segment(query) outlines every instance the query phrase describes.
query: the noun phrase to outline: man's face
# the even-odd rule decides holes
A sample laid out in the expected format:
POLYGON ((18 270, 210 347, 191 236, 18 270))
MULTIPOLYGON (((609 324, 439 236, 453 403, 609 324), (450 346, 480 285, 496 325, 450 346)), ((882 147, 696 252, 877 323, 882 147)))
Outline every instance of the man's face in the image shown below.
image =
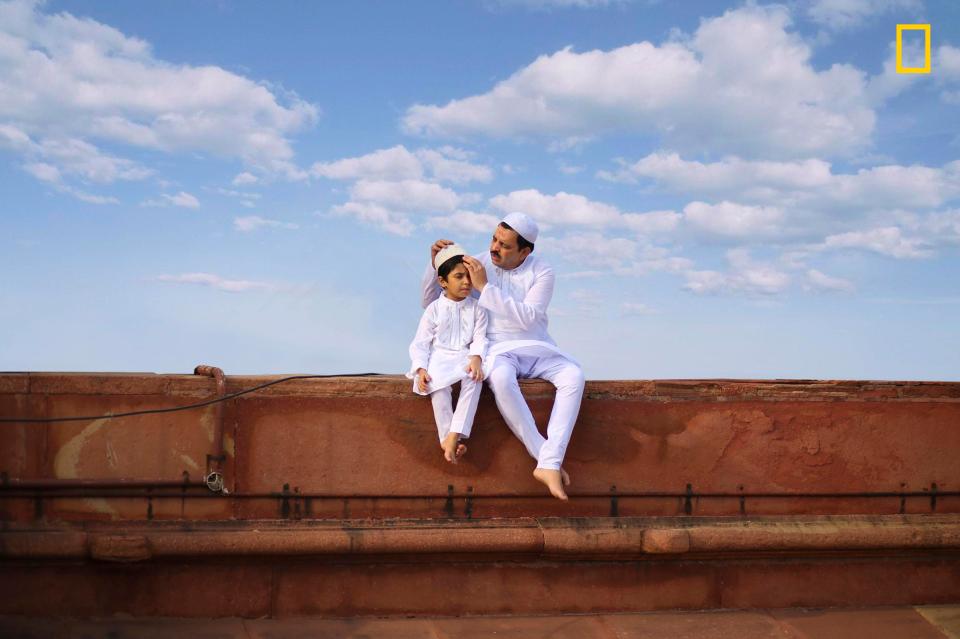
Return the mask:
POLYGON ((519 266, 530 253, 530 248, 519 249, 518 235, 515 231, 506 229, 498 225, 495 229, 490 248, 490 254, 493 264, 505 270, 511 270, 519 266))

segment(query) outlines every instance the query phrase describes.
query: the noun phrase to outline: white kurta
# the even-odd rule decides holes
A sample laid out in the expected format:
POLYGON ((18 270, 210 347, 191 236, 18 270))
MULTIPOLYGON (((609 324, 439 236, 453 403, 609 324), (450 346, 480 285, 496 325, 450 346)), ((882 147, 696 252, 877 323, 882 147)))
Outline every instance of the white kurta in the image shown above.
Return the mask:
POLYGON ((486 356, 488 320, 486 312, 481 308, 476 299, 469 297, 458 302, 442 296, 430 303, 424 311, 415 336, 409 348, 412 365, 406 377, 414 379, 413 389, 415 393, 425 395, 450 386, 468 375, 465 371, 469 356, 476 355, 482 358, 486 356), (426 392, 420 392, 416 382, 416 373, 419 368, 426 369, 431 379, 426 392))
MULTIPOLYGON (((584 384, 582 371, 574 359, 560 350, 548 332, 547 308, 552 297, 555 277, 551 266, 532 252, 519 267, 511 270, 501 269, 492 263, 488 252, 475 257, 485 266, 488 282, 482 293, 473 292, 482 308, 489 313, 487 333, 490 345, 484 364, 484 373, 493 391, 499 409, 507 424, 542 468, 559 469, 579 411, 584 384), (517 378, 547 378, 558 390, 547 429, 547 439, 540 434, 519 388, 517 378)), ((422 302, 424 306, 431 304, 441 292, 432 267, 428 267, 422 282, 422 302)))

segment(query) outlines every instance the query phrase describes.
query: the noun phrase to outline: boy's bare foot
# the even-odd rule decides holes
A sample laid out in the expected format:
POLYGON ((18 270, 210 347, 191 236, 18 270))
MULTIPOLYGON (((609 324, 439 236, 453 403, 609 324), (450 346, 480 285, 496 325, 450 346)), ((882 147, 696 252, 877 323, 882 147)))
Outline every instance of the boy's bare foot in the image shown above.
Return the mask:
POLYGON ((569 475, 561 466, 560 471, 562 482, 564 486, 570 486, 571 482, 569 475))
POLYGON ((554 497, 565 501, 569 499, 563 488, 563 482, 560 470, 547 469, 543 468, 536 468, 533 473, 534 478, 546 485, 554 497))
POLYGON ((444 452, 444 457, 448 462, 456 464, 467 450, 467 446, 459 441, 460 433, 450 432, 444 439, 441 445, 444 452))

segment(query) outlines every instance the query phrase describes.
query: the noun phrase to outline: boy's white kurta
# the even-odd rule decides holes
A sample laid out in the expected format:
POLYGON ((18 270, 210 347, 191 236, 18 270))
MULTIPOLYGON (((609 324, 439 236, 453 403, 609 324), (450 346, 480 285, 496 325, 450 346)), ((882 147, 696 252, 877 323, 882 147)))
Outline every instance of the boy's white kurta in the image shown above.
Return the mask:
MULTIPOLYGON (((584 385, 583 373, 575 360, 559 350, 547 330, 548 325, 547 308, 553 295, 554 275, 552 268, 535 254, 531 254, 515 269, 505 270, 493 265, 488 253, 475 257, 485 266, 488 282, 477 298, 480 307, 488 311, 487 337, 490 343, 484 366, 485 375, 493 391, 497 405, 508 426, 523 443, 540 468, 560 469, 579 411, 584 385), (518 378, 542 378, 551 382, 558 390, 547 428, 547 439, 541 436, 519 387, 518 378)), ((432 267, 428 267, 422 282, 422 304, 429 306, 441 292, 432 267)))
POLYGON ((409 348, 412 364, 407 376, 413 379, 413 391, 420 395, 430 394, 441 442, 450 431, 460 433, 463 438, 469 437, 478 402, 482 384, 470 378, 466 370, 469 356, 475 355, 484 358, 487 344, 487 315, 474 298, 469 297, 458 302, 441 295, 425 309, 414 338, 409 348), (431 379, 425 392, 419 391, 415 374, 420 367, 426 369, 431 379), (460 393, 455 412, 451 407, 452 399, 450 385, 461 381, 460 393))

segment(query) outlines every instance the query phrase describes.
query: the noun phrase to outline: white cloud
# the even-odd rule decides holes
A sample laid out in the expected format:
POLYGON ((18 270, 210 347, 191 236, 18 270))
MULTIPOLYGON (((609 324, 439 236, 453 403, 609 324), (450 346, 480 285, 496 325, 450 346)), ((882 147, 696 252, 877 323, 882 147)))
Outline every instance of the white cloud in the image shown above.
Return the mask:
POLYGON ((749 295, 776 295, 786 290, 791 282, 790 275, 777 269, 771 264, 754 261, 745 249, 739 248, 728 251, 726 255, 730 268, 728 274, 710 270, 702 271, 692 270, 686 273, 686 283, 683 288, 696 294, 742 293, 749 295))
POLYGON ((29 136, 39 138, 39 145, 67 145, 63 152, 98 159, 100 163, 71 165, 92 180, 135 179, 130 172, 138 170, 124 161, 102 162, 92 140, 112 141, 135 147, 173 152, 194 151, 241 159, 251 166, 296 177, 289 134, 312 124, 319 114, 316 107, 285 91, 281 96, 259 83, 216 66, 175 65, 156 58, 147 43, 89 18, 79 18, 67 13, 45 14, 41 3, 24 0, 0 3, 0 85, 4 88, 0 105, 0 119, 17 123, 29 136))
POLYGON ((818 159, 787 161, 747 160, 736 157, 729 157, 710 163, 684 160, 677 153, 652 153, 633 164, 622 163, 620 171, 598 173, 605 179, 630 183, 645 179, 653 180, 668 191, 697 197, 730 198, 752 203, 774 203, 796 207, 821 208, 933 208, 960 196, 960 160, 941 167, 887 165, 861 169, 851 174, 832 173, 831 163, 818 159))
POLYGON ((401 145, 390 148, 379 150, 363 156, 347 158, 327 163, 316 162, 309 171, 313 176, 344 180, 366 179, 371 180, 391 180, 420 179, 423 174, 422 166, 417 157, 401 145))
POLYGON ((627 302, 621 303, 621 315, 624 317, 632 317, 652 315, 656 314, 657 311, 646 305, 641 303, 627 302))
POLYGON ((353 185, 350 192, 352 201, 373 202, 401 211, 413 212, 424 211, 452 211, 456 209, 461 200, 457 193, 438 184, 410 179, 412 180, 391 181, 360 180, 353 185))
POLYGON ((912 238, 904 237, 899 227, 884 227, 863 231, 856 231, 828 236, 819 248, 825 250, 850 248, 867 250, 898 259, 916 259, 930 257, 934 254, 929 248, 929 243, 920 238, 912 238))
POLYGON ((396 211, 377 203, 371 202, 359 202, 351 201, 344 204, 332 207, 331 213, 335 215, 353 217, 364 223, 396 235, 409 236, 415 227, 406 213, 396 211))
POLYGON ((196 197, 184 191, 181 191, 174 195, 164 194, 161 196, 175 206, 187 208, 198 208, 200 204, 196 197))
POLYGON ((472 182, 490 182, 493 178, 493 171, 488 166, 475 164, 466 161, 463 156, 458 154, 458 150, 445 147, 441 150, 421 149, 416 152, 416 156, 428 168, 430 173, 435 180, 461 184, 472 182))
MULTIPOLYGON (((651 254, 637 261, 626 269, 618 269, 617 273, 621 275, 640 276, 644 275, 657 271, 679 274, 685 273, 693 269, 694 262, 688 258, 677 256, 666 255, 658 256, 651 254)), ((648 251, 646 253, 655 253, 655 251, 648 251)))
POLYGON ((581 195, 559 192, 555 195, 546 195, 535 189, 527 189, 496 196, 489 200, 492 207, 505 213, 516 211, 523 211, 541 223, 547 225, 572 225, 605 226, 617 223, 621 218, 620 212, 616 207, 603 203, 592 201, 581 195))
POLYGON ((726 237, 743 238, 773 237, 780 234, 785 213, 777 207, 766 207, 743 205, 726 201, 713 205, 702 202, 692 202, 684 208, 684 218, 687 224, 695 230, 726 237))
POLYGON ((536 250, 542 254, 546 254, 586 266, 612 268, 625 266, 633 261, 637 255, 637 242, 625 238, 604 236, 599 233, 578 233, 559 237, 541 237, 538 241, 536 250))
POLYGON ((851 30, 860 26, 871 18, 889 13, 912 16, 914 11, 922 10, 922 3, 918 0, 814 0, 807 9, 807 14, 812 21, 831 31, 840 31, 851 30))
POLYGON ((956 83, 960 82, 960 48, 947 45, 943 45, 938 48, 933 64, 935 76, 938 85, 942 90, 940 96, 943 101, 949 104, 960 105, 960 90, 950 90, 951 87, 956 87, 956 83))
POLYGON ((247 172, 242 172, 233 178, 232 183, 235 186, 239 186, 255 184, 259 182, 259 178, 251 173, 247 172))
POLYGON ((492 234, 500 219, 495 216, 463 210, 457 210, 450 215, 431 217, 423 224, 426 229, 443 230, 472 235, 481 234, 485 236, 492 234))
POLYGON ((640 234, 645 235, 657 233, 666 233, 676 229, 682 218, 681 214, 667 210, 665 211, 653 211, 645 213, 626 213, 622 215, 622 221, 625 227, 640 234))
POLYGON ((497 137, 535 136, 555 140, 588 137, 616 131, 660 132, 672 147, 772 157, 807 157, 814 154, 853 155, 868 144, 876 117, 866 93, 866 74, 851 66, 838 64, 819 72, 810 65, 811 49, 798 35, 789 31, 790 15, 784 7, 749 5, 703 21, 691 38, 655 45, 646 41, 607 51, 596 50, 579 53, 569 48, 543 56, 495 86, 491 91, 440 105, 414 105, 402 119, 405 130, 414 134, 454 137, 485 135, 497 137), (764 64, 755 64, 761 51, 764 64))
POLYGON ((599 292, 593 289, 575 289, 568 294, 568 298, 573 301, 593 305, 598 305, 602 303, 602 297, 599 292))
POLYGON ((263 218, 258 216, 253 215, 234 218, 233 222, 235 230, 242 232, 252 232, 265 227, 271 228, 292 229, 299 229, 298 225, 294 223, 289 223, 276 220, 263 218))
POLYGON ((104 153, 91 144, 82 140, 70 138, 71 139, 46 139, 39 144, 38 152, 43 157, 57 163, 64 173, 75 175, 90 181, 102 183, 111 183, 118 180, 140 180, 149 176, 153 172, 132 161, 111 156, 104 153))
POLYGON ((938 75, 947 79, 954 80, 960 80, 960 48, 955 47, 948 45, 941 45, 937 51, 936 70, 938 75))
POLYGON ((196 197, 184 191, 181 191, 175 194, 161 194, 161 199, 152 199, 141 202, 140 206, 149 207, 165 207, 171 205, 186 208, 199 208, 200 204, 196 197))
POLYGON ((932 243, 937 242, 942 242, 954 244, 960 244, 960 208, 933 213, 914 222, 914 227, 932 243))
POLYGON ((579 173, 583 171, 585 167, 573 165, 569 165, 563 162, 558 163, 558 168, 560 172, 566 175, 574 175, 579 173))
POLYGON ((627 277, 640 277, 654 272, 685 273, 693 268, 693 262, 687 258, 671 254, 670 249, 616 236, 608 236, 595 232, 572 234, 560 237, 549 236, 538 240, 537 251, 552 261, 564 261, 592 268, 567 275, 576 278, 598 277, 612 275, 627 277))
MULTIPOLYGON (((52 167, 57 170, 57 184, 62 183, 65 176, 77 177, 85 181, 104 183, 111 183, 118 180, 140 180, 150 176, 153 172, 132 161, 107 154, 86 141, 74 138, 46 138, 39 142, 34 141, 25 131, 11 124, 0 125, 0 147, 15 151, 30 159, 29 165, 52 167)), ((45 168, 41 173, 44 177, 34 174, 40 179, 50 182, 51 171, 45 168)))
POLYGON ((55 166, 41 162, 34 162, 23 165, 24 170, 37 179, 49 184, 58 191, 69 194, 84 202, 101 205, 106 204, 118 204, 119 200, 115 197, 92 194, 68 185, 63 182, 60 170, 55 166))
POLYGON ((29 173, 39 180, 46 182, 59 184, 61 180, 61 175, 59 169, 52 165, 40 162, 24 164, 23 168, 29 173))
POLYGON ((493 172, 489 167, 468 162, 469 154, 459 149, 447 146, 436 149, 420 149, 413 153, 401 144, 390 148, 378 150, 362 156, 347 158, 327 163, 315 162, 310 171, 312 176, 343 180, 366 180, 389 181, 419 180, 428 175, 433 180, 458 184, 474 181, 489 182, 493 177, 493 172))
POLYGON ((241 205, 250 208, 256 207, 256 202, 262 198, 261 194, 259 193, 244 191, 240 191, 222 188, 217 188, 215 192, 228 197, 240 199, 241 205))
POLYGON ((829 276, 816 269, 810 269, 806 272, 807 280, 804 286, 807 290, 820 291, 831 291, 852 293, 855 289, 854 284, 848 280, 829 276))
POLYGON ((119 204, 119 200, 116 197, 91 194, 69 186, 64 186, 62 190, 85 202, 98 205, 109 204, 119 204))
POLYGON ((205 286, 228 292, 246 292, 260 290, 275 290, 275 285, 264 282, 245 280, 234 280, 226 279, 215 274, 198 272, 175 275, 160 275, 155 278, 157 281, 178 284, 187 284, 205 286))
POLYGON ((609 6, 626 4, 634 0, 486 0, 486 4, 491 7, 503 7, 505 8, 516 7, 534 10, 542 10, 576 8, 581 9, 601 8, 609 6))

